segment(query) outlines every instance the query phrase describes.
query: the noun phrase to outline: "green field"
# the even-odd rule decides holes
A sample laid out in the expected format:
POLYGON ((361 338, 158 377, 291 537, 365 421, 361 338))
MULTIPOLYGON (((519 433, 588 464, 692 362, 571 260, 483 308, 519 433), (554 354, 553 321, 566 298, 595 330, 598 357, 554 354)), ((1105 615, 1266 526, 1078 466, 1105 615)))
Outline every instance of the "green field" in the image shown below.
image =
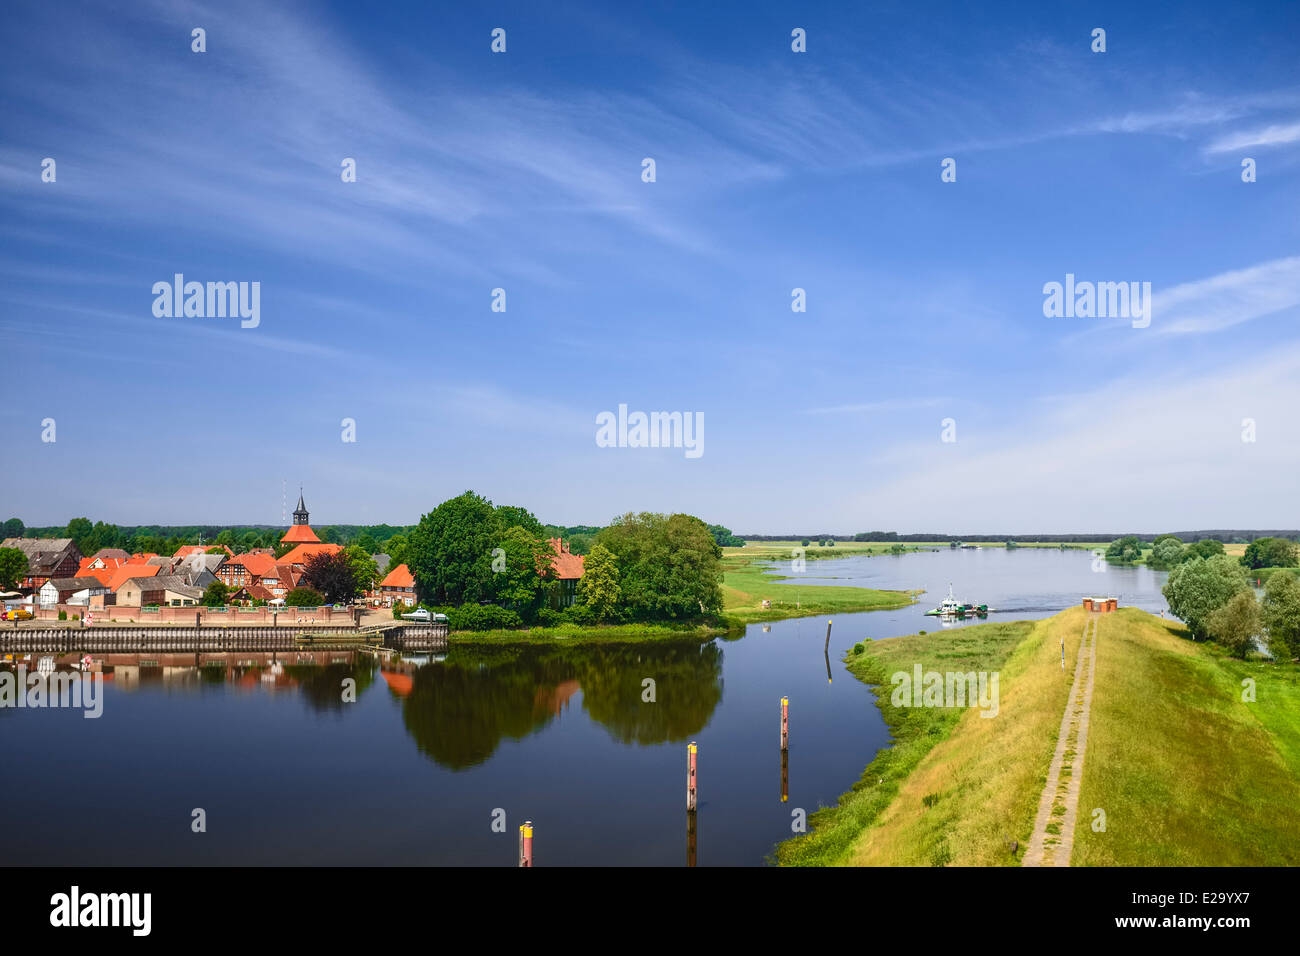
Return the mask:
MULTIPOLYGON (((724 610, 728 617, 747 622, 776 620, 796 616, 854 612, 901 607, 911 604, 921 592, 884 590, 830 585, 804 585, 785 583, 793 577, 788 568, 769 570, 759 566, 770 561, 790 561, 790 547, 799 547, 798 541, 790 545, 779 543, 763 548, 746 547, 725 549, 722 561, 724 610), (771 602, 768 608, 761 607, 763 599, 771 602)), ((868 553, 870 545, 852 549, 847 546, 839 556, 868 553)))

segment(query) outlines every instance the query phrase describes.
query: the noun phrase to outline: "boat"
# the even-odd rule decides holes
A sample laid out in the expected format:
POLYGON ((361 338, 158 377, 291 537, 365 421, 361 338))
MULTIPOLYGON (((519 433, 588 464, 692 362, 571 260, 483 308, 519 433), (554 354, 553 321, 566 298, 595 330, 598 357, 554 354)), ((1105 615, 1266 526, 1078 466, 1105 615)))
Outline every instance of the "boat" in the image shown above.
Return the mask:
POLYGON ((958 601, 955 597, 950 583, 949 593, 939 606, 925 613, 926 616, 957 617, 980 616, 986 616, 989 611, 987 604, 981 604, 977 605, 958 601))

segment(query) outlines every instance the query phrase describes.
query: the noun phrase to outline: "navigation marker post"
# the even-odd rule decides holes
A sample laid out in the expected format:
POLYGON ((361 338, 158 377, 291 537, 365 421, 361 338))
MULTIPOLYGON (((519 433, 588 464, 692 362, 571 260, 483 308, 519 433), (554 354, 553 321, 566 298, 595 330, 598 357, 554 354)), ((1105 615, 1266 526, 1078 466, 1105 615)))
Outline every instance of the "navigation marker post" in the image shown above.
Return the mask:
POLYGON ((518 866, 531 868, 533 864, 533 826, 531 821, 527 821, 519 827, 519 861, 518 866))

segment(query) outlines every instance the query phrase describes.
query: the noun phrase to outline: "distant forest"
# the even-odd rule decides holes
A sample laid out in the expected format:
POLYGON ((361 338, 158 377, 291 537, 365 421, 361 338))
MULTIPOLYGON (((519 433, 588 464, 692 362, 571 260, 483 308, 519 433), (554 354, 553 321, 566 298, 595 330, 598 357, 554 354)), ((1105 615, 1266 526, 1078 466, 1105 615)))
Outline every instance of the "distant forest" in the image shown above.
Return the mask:
POLYGON ((1216 529, 1210 530, 1180 531, 1142 534, 1105 532, 1057 534, 1048 533, 1011 535, 1000 533, 965 534, 957 535, 939 532, 930 533, 864 532, 851 535, 816 533, 794 533, 778 535, 744 535, 747 540, 762 541, 819 540, 889 542, 986 542, 993 541, 1071 543, 1111 541, 1126 536, 1135 537, 1140 541, 1151 542, 1165 534, 1171 533, 1183 540, 1213 539, 1225 543, 1248 543, 1262 537, 1276 537, 1300 540, 1300 530, 1216 529))
MULTIPOLYGON (((61 526, 27 526, 17 517, 3 522, 0 538, 19 537, 72 538, 83 555, 88 556, 103 548, 117 548, 132 553, 172 554, 183 545, 227 546, 237 553, 261 547, 281 551, 280 541, 287 529, 282 525, 122 526, 76 518, 61 526)), ((370 554, 387 553, 402 561, 410 534, 416 526, 332 524, 312 527, 322 541, 346 546, 357 545, 370 554)), ((545 536, 562 538, 574 554, 586 555, 593 539, 603 526, 566 526, 542 525, 545 536)), ((742 546, 746 542, 721 525, 709 525, 719 546, 742 546)))

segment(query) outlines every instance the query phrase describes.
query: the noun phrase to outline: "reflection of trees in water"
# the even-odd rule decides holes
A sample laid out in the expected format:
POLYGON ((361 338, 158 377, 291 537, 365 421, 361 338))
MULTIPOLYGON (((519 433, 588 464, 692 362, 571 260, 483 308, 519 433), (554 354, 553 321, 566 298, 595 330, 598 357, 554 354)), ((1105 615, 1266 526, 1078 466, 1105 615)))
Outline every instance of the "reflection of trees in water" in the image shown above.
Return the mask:
POLYGON ((619 742, 646 745, 685 740, 703 728, 722 697, 721 668, 723 651, 713 642, 705 644, 655 646, 653 655, 646 653, 649 647, 634 645, 600 646, 598 656, 581 676, 584 709, 619 742), (655 679, 655 703, 647 703, 642 700, 644 678, 655 679))
POLYGON ((319 711, 341 711, 346 705, 343 701, 343 679, 352 677, 356 682, 357 699, 375 681, 375 668, 372 660, 361 655, 354 655, 354 662, 323 665, 310 664, 302 665, 284 665, 285 675, 296 681, 303 696, 313 709, 319 711))
POLYGON ((445 662, 427 665, 415 673, 412 693, 402 701, 404 722, 420 750, 450 769, 466 769, 490 758, 503 738, 520 739, 553 721, 578 686, 582 688, 584 710, 621 742, 646 744, 685 739, 704 727, 721 698, 721 650, 713 643, 692 642, 645 645, 601 645, 569 648, 533 647, 454 647, 445 662), (657 703, 642 702, 642 678, 655 679, 657 703))

